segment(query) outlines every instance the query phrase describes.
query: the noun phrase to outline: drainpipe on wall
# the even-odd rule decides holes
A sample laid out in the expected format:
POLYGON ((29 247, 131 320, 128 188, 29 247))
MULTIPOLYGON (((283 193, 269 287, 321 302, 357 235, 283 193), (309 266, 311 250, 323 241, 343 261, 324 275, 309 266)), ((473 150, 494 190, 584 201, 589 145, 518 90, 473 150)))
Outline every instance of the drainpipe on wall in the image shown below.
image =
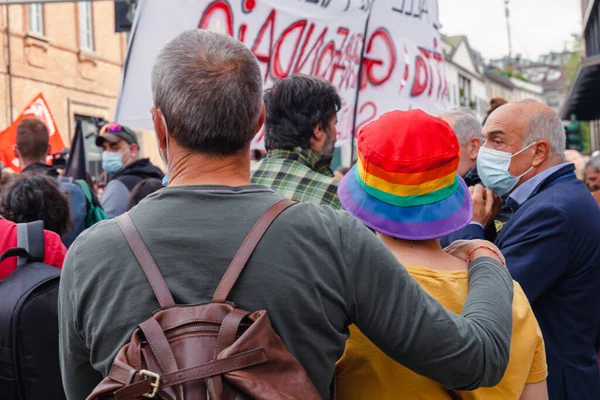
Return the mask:
POLYGON ((11 45, 10 22, 10 16, 9 7, 8 3, 6 6, 6 10, 7 38, 7 50, 8 54, 7 65, 8 87, 9 97, 9 106, 10 120, 6 126, 10 125, 13 121, 14 116, 13 113, 13 100, 12 77, 12 58, 11 45))

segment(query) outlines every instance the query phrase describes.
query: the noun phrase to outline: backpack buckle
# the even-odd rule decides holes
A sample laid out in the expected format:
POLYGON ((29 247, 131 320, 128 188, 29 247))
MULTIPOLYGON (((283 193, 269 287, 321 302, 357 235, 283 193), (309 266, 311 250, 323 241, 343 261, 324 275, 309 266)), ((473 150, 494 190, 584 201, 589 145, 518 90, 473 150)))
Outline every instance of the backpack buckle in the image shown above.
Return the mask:
POLYGON ((153 381, 155 382, 151 383, 152 389, 153 388, 151 392, 142 395, 145 397, 148 398, 154 398, 158 392, 160 387, 160 383, 161 379, 159 374, 143 369, 139 371, 139 375, 155 380, 153 381))

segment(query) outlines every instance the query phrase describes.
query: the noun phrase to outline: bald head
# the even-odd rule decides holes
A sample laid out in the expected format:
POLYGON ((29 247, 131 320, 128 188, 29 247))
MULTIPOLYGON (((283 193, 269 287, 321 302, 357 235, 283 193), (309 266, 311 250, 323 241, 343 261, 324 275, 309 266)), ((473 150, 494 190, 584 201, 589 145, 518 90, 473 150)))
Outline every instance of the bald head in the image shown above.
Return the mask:
POLYGON ((563 162, 566 142, 565 132, 561 121, 557 114, 548 106, 535 100, 526 100, 518 102, 509 103, 495 110, 487 120, 483 130, 485 135, 491 132, 501 132, 505 135, 511 137, 511 142, 518 142, 525 147, 537 141, 544 141, 548 143, 549 156, 563 162))

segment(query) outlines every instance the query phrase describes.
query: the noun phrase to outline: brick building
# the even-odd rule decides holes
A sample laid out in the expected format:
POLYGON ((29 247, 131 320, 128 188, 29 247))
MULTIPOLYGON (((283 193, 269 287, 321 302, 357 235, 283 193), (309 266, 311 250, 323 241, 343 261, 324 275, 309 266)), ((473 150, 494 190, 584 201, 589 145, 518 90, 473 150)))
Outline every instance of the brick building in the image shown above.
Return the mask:
MULTIPOLYGON (((95 2, 75 2, 36 4, 17 4, 0 6, 0 129, 5 129, 37 93, 42 92, 54 116, 65 144, 70 145, 76 118, 83 119, 85 132, 90 134, 93 129, 91 118, 111 119, 114 113, 122 66, 125 58, 128 36, 124 33, 115 33, 114 3, 109 1, 95 2)), ((85 140, 91 172, 95 174, 99 166, 99 153, 93 144, 93 136, 85 140)))

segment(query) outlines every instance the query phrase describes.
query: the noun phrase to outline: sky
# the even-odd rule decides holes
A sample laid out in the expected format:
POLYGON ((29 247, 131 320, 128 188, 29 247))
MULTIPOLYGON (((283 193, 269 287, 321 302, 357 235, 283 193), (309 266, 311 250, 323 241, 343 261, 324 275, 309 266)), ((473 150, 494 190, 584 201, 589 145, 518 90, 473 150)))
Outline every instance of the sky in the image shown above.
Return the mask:
MULTIPOLYGON (((566 42, 571 42, 571 33, 581 34, 582 17, 580 0, 510 0, 510 18, 513 48, 513 55, 520 53, 523 57, 535 60, 539 55, 554 51, 563 51, 566 42)), ((472 48, 480 52, 487 59, 500 58, 508 53, 508 43, 506 23, 504 8, 504 0, 438 0, 442 33, 449 35, 466 35, 472 48)))

